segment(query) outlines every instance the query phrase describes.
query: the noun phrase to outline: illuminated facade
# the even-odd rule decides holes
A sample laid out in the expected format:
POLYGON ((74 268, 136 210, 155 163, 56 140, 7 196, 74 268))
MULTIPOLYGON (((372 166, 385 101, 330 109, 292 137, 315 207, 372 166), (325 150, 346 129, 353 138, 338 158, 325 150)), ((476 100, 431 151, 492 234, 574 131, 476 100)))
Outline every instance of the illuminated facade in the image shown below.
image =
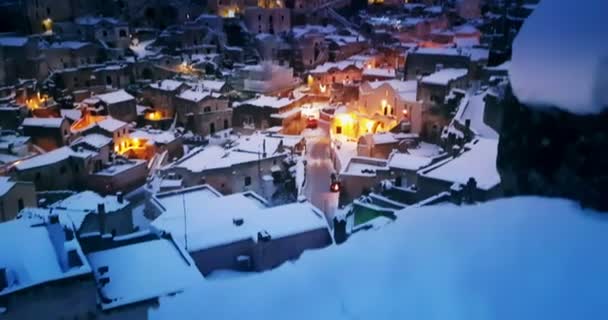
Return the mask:
POLYGON ((409 81, 389 80, 391 81, 364 82, 360 87, 359 100, 337 110, 332 121, 331 135, 339 135, 353 139, 357 139, 363 135, 389 131, 401 124, 400 130, 418 133, 422 130, 422 104, 416 100, 417 90, 417 81, 409 81))

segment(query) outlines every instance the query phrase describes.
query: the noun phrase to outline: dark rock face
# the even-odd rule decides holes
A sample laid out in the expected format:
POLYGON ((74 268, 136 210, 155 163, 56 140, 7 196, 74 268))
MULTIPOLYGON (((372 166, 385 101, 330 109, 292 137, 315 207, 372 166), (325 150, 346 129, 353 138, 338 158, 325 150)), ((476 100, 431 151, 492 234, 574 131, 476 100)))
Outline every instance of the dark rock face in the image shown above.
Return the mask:
POLYGON ((579 201, 583 207, 589 207, 608 212, 608 112, 606 111, 599 115, 579 116, 556 109, 539 109, 529 108, 519 103, 515 97, 509 92, 504 102, 504 115, 499 146, 497 164, 502 179, 503 189, 506 196, 523 195, 536 195, 567 198, 579 201))

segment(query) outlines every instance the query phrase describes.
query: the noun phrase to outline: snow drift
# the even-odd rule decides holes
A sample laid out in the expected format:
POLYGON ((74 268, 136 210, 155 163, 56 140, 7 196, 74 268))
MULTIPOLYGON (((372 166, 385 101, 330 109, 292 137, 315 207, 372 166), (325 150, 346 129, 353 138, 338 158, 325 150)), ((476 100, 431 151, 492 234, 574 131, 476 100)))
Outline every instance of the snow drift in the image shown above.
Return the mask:
POLYGON ((405 210, 398 213, 397 221, 380 230, 356 235, 343 245, 306 253, 300 260, 271 272, 239 278, 206 281, 194 289, 170 298, 163 298, 158 309, 151 311, 150 319, 455 319, 608 319, 608 311, 605 307, 605 289, 608 285, 608 254, 605 247, 608 242, 608 220, 591 211, 583 211, 575 202, 537 198, 513 198, 470 207, 439 206, 405 210))
POLYGON ((510 68, 510 76, 514 93, 521 102, 531 106, 544 107, 553 106, 575 114, 596 114, 608 108, 608 42, 606 38, 608 34, 608 1, 600 0, 583 0, 579 1, 563 0, 542 0, 537 8, 525 22, 513 45, 512 64, 510 68))

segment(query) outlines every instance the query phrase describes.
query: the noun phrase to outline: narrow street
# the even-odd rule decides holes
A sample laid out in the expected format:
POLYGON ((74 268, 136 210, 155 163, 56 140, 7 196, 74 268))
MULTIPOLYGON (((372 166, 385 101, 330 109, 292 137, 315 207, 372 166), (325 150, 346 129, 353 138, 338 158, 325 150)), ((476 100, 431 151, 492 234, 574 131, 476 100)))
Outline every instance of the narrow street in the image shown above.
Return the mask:
POLYGON ((331 180, 330 175, 334 170, 330 155, 330 139, 326 136, 319 136, 315 137, 308 137, 307 153, 306 158, 307 163, 306 170, 306 181, 304 194, 310 202, 325 213, 328 219, 332 219, 332 214, 337 204, 338 195, 329 191, 331 180))

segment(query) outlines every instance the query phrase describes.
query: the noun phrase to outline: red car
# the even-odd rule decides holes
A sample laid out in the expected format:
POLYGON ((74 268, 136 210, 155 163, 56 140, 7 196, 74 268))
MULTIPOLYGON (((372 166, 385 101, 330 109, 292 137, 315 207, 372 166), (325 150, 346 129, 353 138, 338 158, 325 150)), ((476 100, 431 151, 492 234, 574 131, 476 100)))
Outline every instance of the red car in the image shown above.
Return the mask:
POLYGON ((306 128, 312 129, 316 129, 318 126, 318 121, 317 119, 313 117, 309 117, 307 120, 306 128))

